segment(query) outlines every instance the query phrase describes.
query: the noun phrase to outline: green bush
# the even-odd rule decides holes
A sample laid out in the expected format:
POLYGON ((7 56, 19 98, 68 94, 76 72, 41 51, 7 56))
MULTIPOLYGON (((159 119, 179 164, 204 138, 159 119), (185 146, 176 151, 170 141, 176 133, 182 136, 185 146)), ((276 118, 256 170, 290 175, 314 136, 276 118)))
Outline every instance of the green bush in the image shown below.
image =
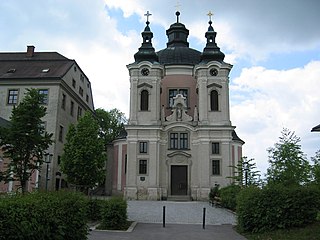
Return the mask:
POLYGON ((261 189, 254 187, 247 188, 240 192, 237 199, 237 208, 238 226, 241 231, 256 232, 270 231, 277 229, 284 229, 303 226, 309 223, 316 221, 317 213, 320 206, 319 202, 320 196, 320 190, 312 187, 292 187, 290 188, 282 186, 274 186, 261 189))
POLYGON ((236 210, 237 201, 236 200, 237 196, 241 190, 241 187, 237 185, 231 185, 220 189, 219 194, 219 195, 221 199, 221 205, 226 208, 230 209, 234 211, 236 210))
POLYGON ((103 229, 124 229, 126 228, 128 224, 127 219, 127 202, 121 198, 119 197, 114 197, 104 202, 104 204, 102 210, 102 220, 100 228, 103 229))
POLYGON ((105 200, 93 199, 89 199, 87 203, 87 216, 88 220, 94 221, 101 220, 102 210, 105 200))
POLYGON ((61 192, 53 192, 51 193, 34 193, 26 195, 19 195, 0 199, 0 240, 9 240, 13 239, 18 240, 40 239, 61 240, 72 240, 87 239, 86 208, 84 196, 75 193, 61 192))

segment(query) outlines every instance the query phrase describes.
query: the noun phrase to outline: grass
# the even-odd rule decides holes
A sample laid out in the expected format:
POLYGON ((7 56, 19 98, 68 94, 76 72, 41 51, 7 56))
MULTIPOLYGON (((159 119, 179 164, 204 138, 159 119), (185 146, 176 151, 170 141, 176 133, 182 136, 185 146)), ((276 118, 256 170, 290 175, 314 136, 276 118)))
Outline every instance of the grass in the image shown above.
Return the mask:
POLYGON ((276 230, 271 232, 259 233, 245 233, 243 234, 247 239, 252 240, 320 240, 320 221, 319 221, 315 223, 307 226, 303 228, 295 228, 287 230, 276 230))

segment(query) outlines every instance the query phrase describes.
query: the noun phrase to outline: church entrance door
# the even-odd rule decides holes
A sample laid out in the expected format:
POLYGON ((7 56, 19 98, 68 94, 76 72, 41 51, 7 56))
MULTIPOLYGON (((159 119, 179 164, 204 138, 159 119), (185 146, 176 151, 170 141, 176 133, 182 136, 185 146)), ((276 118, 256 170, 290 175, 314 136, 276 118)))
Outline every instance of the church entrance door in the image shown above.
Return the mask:
POLYGON ((171 167, 171 195, 187 195, 187 178, 188 166, 174 165, 172 166, 171 167))

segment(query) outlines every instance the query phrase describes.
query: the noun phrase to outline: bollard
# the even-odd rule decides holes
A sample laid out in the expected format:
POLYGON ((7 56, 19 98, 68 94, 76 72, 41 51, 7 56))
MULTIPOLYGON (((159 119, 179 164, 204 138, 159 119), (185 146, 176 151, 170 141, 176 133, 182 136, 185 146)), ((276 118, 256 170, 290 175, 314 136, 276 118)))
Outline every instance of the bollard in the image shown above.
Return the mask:
POLYGON ((206 208, 203 208, 203 229, 205 229, 205 218, 206 212, 206 208))
POLYGON ((163 228, 165 228, 165 206, 163 206, 163 228))

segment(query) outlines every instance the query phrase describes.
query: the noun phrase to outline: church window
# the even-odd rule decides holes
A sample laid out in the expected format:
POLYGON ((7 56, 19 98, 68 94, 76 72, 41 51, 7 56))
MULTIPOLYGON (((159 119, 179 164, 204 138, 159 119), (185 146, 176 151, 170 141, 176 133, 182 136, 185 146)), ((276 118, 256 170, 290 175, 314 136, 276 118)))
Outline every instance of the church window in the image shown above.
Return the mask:
POLYGON ((217 142, 213 142, 212 145, 212 154, 220 154, 220 144, 217 142))
POLYGON ((143 142, 139 142, 139 152, 142 153, 147 153, 148 151, 148 143, 144 141, 143 142))
POLYGON ((186 133, 180 133, 180 149, 188 149, 188 134, 186 133))
POLYGON ((141 93, 140 110, 143 111, 148 111, 149 99, 149 94, 147 90, 142 90, 141 93))
POLYGON ((218 92, 216 90, 212 90, 210 94, 210 105, 211 111, 217 111, 219 110, 218 97, 218 92))
POLYGON ((170 149, 189 149, 188 138, 188 133, 170 133, 170 149))
POLYGON ((17 89, 10 89, 8 92, 8 98, 7 103, 10 104, 17 104, 18 100, 18 96, 19 90, 17 89))
POLYGON ((185 103, 187 107, 188 105, 188 89, 169 89, 169 106, 170 108, 173 107, 174 103, 174 99, 173 98, 178 94, 182 94, 183 97, 185 97, 185 103))
POLYGON ((139 160, 139 174, 147 174, 147 160, 139 160))
POLYGON ((221 174, 220 169, 220 160, 212 160, 212 175, 219 175, 221 174))

